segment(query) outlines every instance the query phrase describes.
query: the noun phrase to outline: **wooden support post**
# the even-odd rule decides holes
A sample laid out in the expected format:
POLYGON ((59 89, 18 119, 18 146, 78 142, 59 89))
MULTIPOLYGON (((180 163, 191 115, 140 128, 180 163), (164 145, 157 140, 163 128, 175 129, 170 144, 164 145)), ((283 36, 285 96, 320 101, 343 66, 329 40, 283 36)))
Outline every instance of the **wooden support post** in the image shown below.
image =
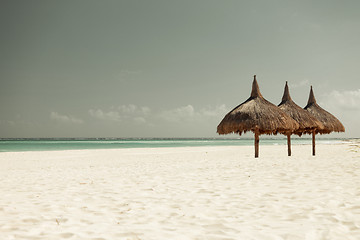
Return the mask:
POLYGON ((255 133, 254 131, 255 135, 255 158, 258 158, 259 154, 259 129, 255 129, 255 133))
POLYGON ((315 156, 315 130, 313 130, 312 135, 312 155, 315 156))
POLYGON ((291 156, 291 133, 289 132, 287 132, 287 140, 288 152, 288 156, 291 156))

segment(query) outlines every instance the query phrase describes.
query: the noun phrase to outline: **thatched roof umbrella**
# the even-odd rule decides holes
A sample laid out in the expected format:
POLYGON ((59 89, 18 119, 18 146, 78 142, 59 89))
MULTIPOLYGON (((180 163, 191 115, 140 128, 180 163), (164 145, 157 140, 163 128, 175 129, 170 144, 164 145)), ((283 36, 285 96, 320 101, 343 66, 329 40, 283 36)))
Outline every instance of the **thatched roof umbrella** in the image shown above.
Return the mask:
POLYGON ((220 123, 217 128, 217 133, 222 134, 237 133, 240 135, 249 131, 255 132, 255 158, 258 158, 259 146, 259 135, 264 134, 271 134, 284 133, 288 131, 294 131, 299 127, 298 123, 275 105, 264 99, 260 92, 256 78, 255 74, 252 86, 252 91, 250 97, 244 102, 228 113, 220 123))
MULTIPOLYGON (((319 121, 309 112, 305 110, 299 106, 294 102, 290 96, 288 85, 288 83, 286 82, 283 95, 282 100, 278 107, 286 113, 296 121, 299 125, 299 128, 293 133, 300 136, 305 133, 311 134, 313 130, 320 129, 318 130, 324 129, 324 128, 323 124, 319 121)), ((288 155, 289 156, 291 156, 291 132, 289 131, 285 134, 287 135, 288 155)))
POLYGON ((312 132, 312 139, 313 153, 311 154, 315 155, 315 134, 317 133, 324 134, 328 134, 332 132, 345 132, 345 129, 341 122, 334 116, 319 106, 316 102, 313 91, 311 86, 308 102, 304 109, 311 113, 312 115, 324 125, 324 129, 314 129, 312 132))

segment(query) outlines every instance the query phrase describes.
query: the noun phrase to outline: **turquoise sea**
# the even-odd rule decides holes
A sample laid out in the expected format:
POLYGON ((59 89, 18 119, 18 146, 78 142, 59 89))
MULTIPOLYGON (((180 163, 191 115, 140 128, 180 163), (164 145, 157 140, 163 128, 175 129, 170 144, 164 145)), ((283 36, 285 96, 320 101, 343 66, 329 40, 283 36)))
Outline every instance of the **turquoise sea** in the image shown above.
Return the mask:
MULTIPOLYGON (((70 150, 91 149, 107 149, 130 148, 147 148, 170 147, 184 147, 207 146, 230 146, 253 145, 255 140, 248 138, 230 139, 208 138, 138 138, 103 138, 81 139, 63 139, 65 138, 57 139, 52 138, 50 139, 0 139, 0 152, 32 151, 70 150)), ((260 145, 286 145, 286 139, 282 138, 270 139, 266 138, 264 139, 260 139, 260 145)), ((345 139, 317 139, 317 144, 322 144, 339 143, 347 140, 345 139)), ((292 144, 311 144, 311 138, 298 138, 294 137, 292 140, 292 144)))

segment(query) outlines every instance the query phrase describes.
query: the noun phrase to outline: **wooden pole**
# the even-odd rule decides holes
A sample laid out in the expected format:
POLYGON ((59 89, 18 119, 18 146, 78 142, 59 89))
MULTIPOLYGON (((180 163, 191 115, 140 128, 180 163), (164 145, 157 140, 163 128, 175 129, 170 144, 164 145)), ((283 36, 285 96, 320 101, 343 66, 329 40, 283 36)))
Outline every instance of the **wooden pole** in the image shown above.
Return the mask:
POLYGON ((287 138, 288 152, 288 156, 291 156, 291 133, 289 132, 287 132, 287 138))
POLYGON ((255 158, 258 158, 259 154, 259 129, 255 129, 255 133, 254 131, 255 135, 255 158))
POLYGON ((313 130, 312 135, 312 155, 315 156, 315 130, 313 130))

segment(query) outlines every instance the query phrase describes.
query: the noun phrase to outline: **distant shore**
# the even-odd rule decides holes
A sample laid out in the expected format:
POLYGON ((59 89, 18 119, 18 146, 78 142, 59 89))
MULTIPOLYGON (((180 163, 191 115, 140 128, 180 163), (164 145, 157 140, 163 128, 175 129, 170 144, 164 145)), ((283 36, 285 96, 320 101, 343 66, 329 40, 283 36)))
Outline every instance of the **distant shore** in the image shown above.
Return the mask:
MULTIPOLYGON (((0 139, 0 152, 36 151, 76 150, 87 149, 110 149, 133 148, 151 148, 174 147, 193 147, 216 146, 251 146, 255 143, 253 138, 17 138, 15 139, 0 139)), ((286 139, 281 137, 271 138, 265 136, 260 139, 260 145, 286 145, 286 139)), ((355 139, 333 138, 317 138, 317 144, 333 144, 351 141, 355 141, 355 139)), ((301 144, 311 144, 311 139, 305 136, 301 137, 294 136, 292 139, 292 145, 301 144)))

